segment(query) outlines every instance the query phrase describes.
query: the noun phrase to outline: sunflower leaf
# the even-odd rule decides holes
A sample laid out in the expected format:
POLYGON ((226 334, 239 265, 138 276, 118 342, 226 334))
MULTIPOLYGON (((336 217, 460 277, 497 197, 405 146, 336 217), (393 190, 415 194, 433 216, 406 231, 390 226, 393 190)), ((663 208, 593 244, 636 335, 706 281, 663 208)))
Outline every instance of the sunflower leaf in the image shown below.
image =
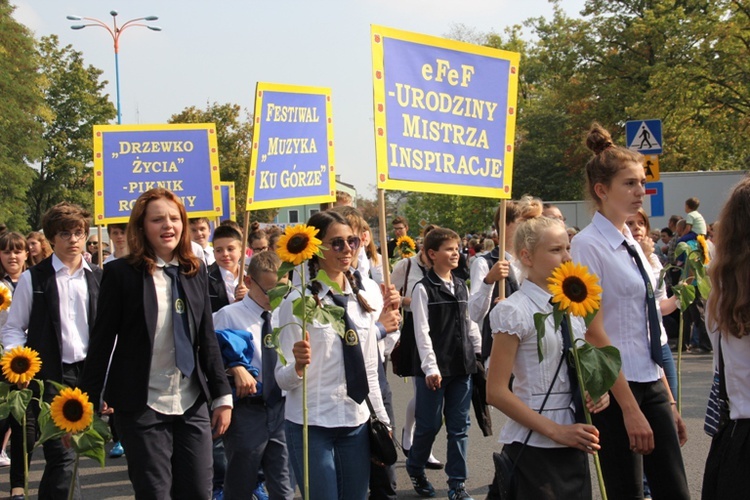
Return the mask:
POLYGON ((105 465, 105 457, 104 446, 106 441, 96 430, 91 427, 82 432, 73 434, 71 437, 72 446, 79 455, 88 457, 98 461, 103 468, 105 465))
POLYGON ((295 269, 295 265, 291 263, 286 261, 283 261, 280 266, 277 272, 277 275, 278 279, 281 279, 291 271, 295 269))
POLYGON ((10 413, 10 407, 9 403, 5 402, 1 404, 0 405, 0 420, 8 419, 7 418, 10 413))
POLYGON ((286 366, 287 362, 281 348, 279 338, 280 332, 282 328, 276 326, 273 330, 271 337, 271 341, 274 346, 276 352, 279 360, 282 364, 282 366, 286 366))
POLYGON ((29 389, 22 389, 22 390, 11 392, 8 398, 8 401, 11 413, 17 422, 22 422, 28 406, 32 398, 32 391, 29 389))
POLYGON ((678 306, 681 311, 686 311, 690 305, 694 302, 695 298, 695 287, 691 285, 686 284, 682 284, 676 285, 673 288, 674 293, 678 296, 679 300, 678 306))
POLYGON ((0 400, 4 401, 7 400, 10 390, 10 385, 6 383, 0 383, 0 400))
POLYGON ((320 282, 325 284, 334 290, 338 294, 344 294, 340 286, 335 281, 331 280, 325 271, 320 269, 314 279, 320 282))
POLYGON ((585 390, 586 390, 594 401, 598 400, 603 394, 607 393, 614 384, 619 374, 621 366, 621 359, 619 350, 613 346, 606 346, 599 348, 595 347, 582 339, 577 339, 576 344, 576 354, 578 358, 585 390))
POLYGON ((276 309, 280 304, 284 298, 289 292, 292 288, 292 285, 287 282, 283 283, 280 283, 272 289, 268 291, 268 295, 270 302, 271 309, 276 309))
POLYGON ((345 332, 345 327, 343 319, 344 313, 344 308, 336 305, 325 305, 322 307, 316 308, 313 313, 313 318, 324 324, 330 324, 335 330, 338 335, 343 339, 345 332))
POLYGON ((310 295, 306 295, 303 301, 303 297, 299 297, 293 301, 293 315, 300 319, 309 317, 308 313, 313 309, 316 305, 314 298, 310 295))
POLYGON ((537 333, 537 345, 538 357, 540 364, 544 358, 541 347, 541 343, 546 333, 545 330, 545 324, 546 320, 551 313, 543 314, 545 313, 534 313, 534 322, 537 333))
POLYGON ((49 410, 49 406, 47 406, 46 411, 43 409, 39 416, 39 420, 40 436, 34 446, 36 447, 49 440, 58 438, 67 433, 64 430, 57 427, 51 417, 49 410))
POLYGON ((586 327, 589 327, 591 323, 596 316, 598 312, 598 310, 593 310, 593 311, 587 314, 584 319, 586 327))
POLYGON ((49 383, 59 391, 61 391, 64 389, 68 388, 66 385, 59 383, 53 380, 48 380, 45 382, 49 383))
POLYGON ((562 320, 566 313, 558 307, 554 307, 553 309, 554 327, 554 331, 557 332, 560 328, 561 322, 562 324, 562 320))

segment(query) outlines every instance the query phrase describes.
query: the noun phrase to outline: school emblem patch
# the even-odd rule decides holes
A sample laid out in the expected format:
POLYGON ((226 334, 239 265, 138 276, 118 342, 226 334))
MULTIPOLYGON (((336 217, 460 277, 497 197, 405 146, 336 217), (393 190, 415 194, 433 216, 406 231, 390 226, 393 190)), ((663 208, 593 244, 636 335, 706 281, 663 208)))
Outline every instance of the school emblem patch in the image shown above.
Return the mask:
POLYGON ((275 347, 272 340, 272 335, 267 333, 264 337, 263 342, 265 347, 271 349, 275 348, 275 347))
POLYGON ((183 314, 185 311, 185 306, 184 301, 180 298, 178 298, 175 302, 174 306, 175 310, 178 314, 183 314))
POLYGON ((354 346, 358 344, 359 342, 358 336, 356 332, 355 331, 350 329, 346 331, 344 338, 345 342, 347 346, 354 346))

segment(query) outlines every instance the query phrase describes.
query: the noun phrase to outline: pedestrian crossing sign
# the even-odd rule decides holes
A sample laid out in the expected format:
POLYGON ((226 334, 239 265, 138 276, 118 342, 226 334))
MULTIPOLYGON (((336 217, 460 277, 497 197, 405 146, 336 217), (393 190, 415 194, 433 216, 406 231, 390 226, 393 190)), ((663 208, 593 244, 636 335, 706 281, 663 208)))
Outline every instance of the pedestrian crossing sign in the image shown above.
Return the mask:
POLYGON ((626 136, 628 149, 634 150, 646 155, 656 155, 661 154, 663 150, 662 135, 662 125, 661 120, 655 119, 649 120, 638 120, 626 122, 626 136))

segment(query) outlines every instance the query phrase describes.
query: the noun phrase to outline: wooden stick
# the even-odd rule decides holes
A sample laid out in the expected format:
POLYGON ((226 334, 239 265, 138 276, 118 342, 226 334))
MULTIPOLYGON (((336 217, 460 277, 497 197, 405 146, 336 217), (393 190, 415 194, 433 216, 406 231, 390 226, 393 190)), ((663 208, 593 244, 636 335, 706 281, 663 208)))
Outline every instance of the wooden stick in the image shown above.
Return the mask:
POLYGON ((250 218, 250 211, 246 209, 243 229, 241 253, 241 258, 238 282, 240 284, 244 283, 246 250, 247 250, 250 218))
POLYGON ((389 289, 391 281, 387 240, 387 233, 386 212, 384 190, 379 188, 378 190, 379 229, 380 235, 381 256, 382 262, 384 283, 386 290, 389 289))
POLYGON ((103 226, 98 224, 97 229, 97 234, 99 243, 98 246, 98 266, 103 268, 103 249, 104 245, 103 238, 103 226))
MULTIPOLYGON (((500 260, 505 260, 505 248, 506 250, 505 241, 506 215, 506 200, 502 199, 500 202, 500 214, 498 222, 498 237, 499 249, 498 256, 500 260)), ((499 290, 498 291, 498 298, 501 300, 505 299, 505 280, 504 278, 498 281, 499 290)))

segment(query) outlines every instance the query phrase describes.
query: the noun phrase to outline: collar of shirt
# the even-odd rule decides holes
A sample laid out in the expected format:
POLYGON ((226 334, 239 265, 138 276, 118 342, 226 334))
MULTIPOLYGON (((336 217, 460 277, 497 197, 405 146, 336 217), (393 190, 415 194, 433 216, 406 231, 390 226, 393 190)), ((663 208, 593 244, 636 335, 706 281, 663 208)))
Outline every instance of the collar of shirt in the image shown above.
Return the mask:
MULTIPOLYGON (((321 287, 321 291, 319 293, 319 297, 324 297, 328 295, 328 292, 332 290, 330 286, 325 283, 321 281, 320 283, 321 287)), ((343 295, 347 295, 352 293, 352 289, 348 279, 344 279, 344 284, 343 295)), ((350 272, 354 272, 354 268, 350 268, 350 272)))
POLYGON ((237 281, 238 277, 234 275, 234 273, 226 269, 219 266, 219 269, 223 279, 226 282, 233 283, 237 281))
MULTIPOLYGON (((62 270, 70 271, 69 267, 60 260, 54 252, 52 255, 52 265, 55 272, 57 274, 62 270)), ((75 275, 81 272, 85 269, 90 271, 91 269, 87 261, 82 258, 81 261, 81 265, 78 269, 74 270, 72 274, 75 275)))
POLYGON ((624 239, 630 244, 638 246, 633 238, 629 228, 625 226, 622 232, 615 227, 610 221, 599 212, 597 211, 592 219, 592 223, 602 235, 612 248, 612 249, 616 249, 622 245, 624 239))
POLYGON ((549 303, 552 296, 548 291, 540 287, 534 283, 528 280, 524 280, 520 287, 521 291, 529 297, 539 311, 546 313, 551 312, 553 306, 549 303))
POLYGON ((266 311, 265 309, 258 304, 255 300, 251 298, 250 293, 247 293, 244 297, 241 302, 254 316, 260 317, 262 313, 266 311))
POLYGON ((168 266, 179 266, 179 261, 175 258, 168 262, 165 262, 164 260, 157 256, 156 259, 156 263, 157 267, 162 268, 168 266))

